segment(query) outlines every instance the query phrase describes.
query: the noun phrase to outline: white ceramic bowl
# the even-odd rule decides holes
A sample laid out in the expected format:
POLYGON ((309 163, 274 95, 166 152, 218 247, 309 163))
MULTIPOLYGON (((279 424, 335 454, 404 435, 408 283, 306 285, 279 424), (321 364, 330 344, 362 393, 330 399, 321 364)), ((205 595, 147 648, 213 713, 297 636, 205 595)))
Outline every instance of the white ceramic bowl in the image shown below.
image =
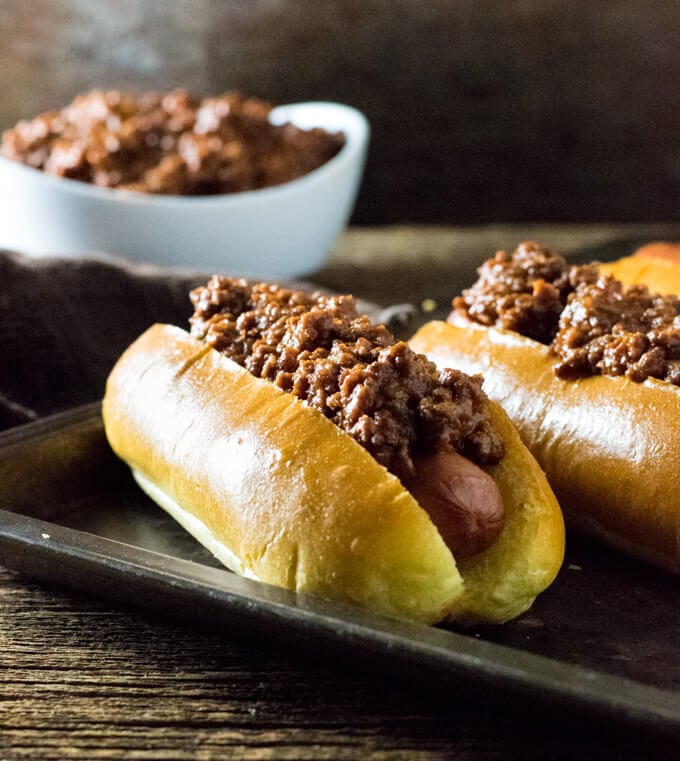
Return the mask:
POLYGON ((0 157, 0 247, 35 256, 84 256, 96 254, 120 255, 130 260, 235 275, 275 279, 307 274, 321 267, 333 243, 349 220, 361 179, 369 137, 369 126, 363 114, 349 106, 322 101, 278 106, 270 118, 278 124, 289 121, 302 128, 320 127, 345 133, 347 143, 334 158, 309 174, 280 186, 239 193, 200 197, 152 195, 98 187, 81 182, 59 178, 0 157))

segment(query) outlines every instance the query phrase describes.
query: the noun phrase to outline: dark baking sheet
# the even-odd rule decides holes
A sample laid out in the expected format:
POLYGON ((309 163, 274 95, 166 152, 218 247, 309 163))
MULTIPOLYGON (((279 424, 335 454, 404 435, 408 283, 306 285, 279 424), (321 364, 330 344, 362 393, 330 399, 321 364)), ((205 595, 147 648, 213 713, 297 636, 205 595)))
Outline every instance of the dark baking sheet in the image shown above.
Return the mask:
POLYGON ((0 434, 0 564, 41 578, 165 615, 181 617, 230 634, 281 638, 305 652, 330 652, 339 657, 363 659, 378 667, 449 688, 482 688, 488 698, 521 697, 541 706, 617 722, 617 726, 680 737, 680 658, 676 645, 680 628, 680 607, 676 603, 678 578, 571 536, 566 561, 556 583, 541 596, 530 611, 508 624, 468 630, 417 625, 374 616, 350 606, 299 595, 241 578, 223 569, 207 552, 138 490, 125 467, 111 454, 103 434, 99 405, 90 405, 0 434))

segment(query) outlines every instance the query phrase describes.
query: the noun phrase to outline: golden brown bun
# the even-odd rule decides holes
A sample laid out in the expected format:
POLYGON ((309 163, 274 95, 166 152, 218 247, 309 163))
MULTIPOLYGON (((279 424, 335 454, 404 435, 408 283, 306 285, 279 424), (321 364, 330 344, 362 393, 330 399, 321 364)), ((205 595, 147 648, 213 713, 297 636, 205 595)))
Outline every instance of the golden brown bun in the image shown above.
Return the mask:
POLYGON ((396 478, 374 460, 367 451, 317 411, 262 380, 178 328, 156 324, 124 353, 109 377, 103 406, 105 426, 112 447, 131 467, 142 487, 234 571, 264 582, 332 598, 345 599, 385 614, 431 623, 450 617, 472 621, 502 621, 522 613, 553 580, 563 560, 564 530, 560 509, 543 475, 502 410, 494 410, 508 449, 503 462, 492 469, 506 501, 507 524, 498 543, 460 569, 428 516, 396 478))
POLYGON ((666 294, 680 294, 680 244, 660 242, 645 245, 632 255, 607 264, 600 265, 601 271, 609 273, 627 285, 636 284, 646 284, 651 292, 666 294))
POLYGON ((647 244, 638 249, 633 255, 637 257, 648 257, 658 259, 665 259, 680 265, 680 244, 671 242, 659 241, 647 244))
POLYGON ((577 381, 562 381, 554 375, 548 347, 512 332, 472 324, 458 325, 433 321, 422 328, 409 343, 416 351, 425 353, 440 366, 453 366, 470 373, 483 373, 485 393, 503 407, 517 427, 522 438, 545 471, 565 513, 567 523, 596 536, 629 553, 674 572, 680 572, 680 387, 652 379, 639 384, 620 377, 595 376, 577 381))

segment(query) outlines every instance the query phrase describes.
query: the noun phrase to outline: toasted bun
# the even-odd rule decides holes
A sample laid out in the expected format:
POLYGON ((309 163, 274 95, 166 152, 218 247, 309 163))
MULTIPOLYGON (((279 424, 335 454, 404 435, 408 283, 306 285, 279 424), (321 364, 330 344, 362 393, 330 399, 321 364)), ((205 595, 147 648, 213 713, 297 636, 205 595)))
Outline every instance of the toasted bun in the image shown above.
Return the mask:
POLYGON ((609 273, 625 284, 646 284, 651 292, 667 294, 680 294, 680 244, 661 242, 657 242, 646 245, 639 249, 632 255, 613 262, 600 265, 601 271, 609 273))
POLYGON ((569 523, 629 553, 674 572, 680 572, 680 490, 677 483, 680 470, 680 388, 651 378, 640 384, 621 377, 596 376, 576 381, 561 381, 554 375, 548 347, 512 332, 475 325, 432 322, 424 326, 409 343, 417 351, 425 353, 440 366, 453 366, 470 373, 483 373, 485 392, 503 407, 517 427, 522 438, 545 471, 569 523))
POLYGON ((145 491, 233 571, 271 584, 356 603, 385 614, 431 623, 450 617, 462 620, 502 621, 522 613, 555 577, 563 558, 564 534, 561 512, 544 477, 500 408, 495 411, 509 450, 501 464, 492 469, 506 501, 506 526, 498 543, 460 569, 429 517, 402 485, 363 448, 314 409, 259 378, 178 328, 155 324, 124 353, 109 377, 103 408, 107 436, 114 451, 129 464, 145 491))

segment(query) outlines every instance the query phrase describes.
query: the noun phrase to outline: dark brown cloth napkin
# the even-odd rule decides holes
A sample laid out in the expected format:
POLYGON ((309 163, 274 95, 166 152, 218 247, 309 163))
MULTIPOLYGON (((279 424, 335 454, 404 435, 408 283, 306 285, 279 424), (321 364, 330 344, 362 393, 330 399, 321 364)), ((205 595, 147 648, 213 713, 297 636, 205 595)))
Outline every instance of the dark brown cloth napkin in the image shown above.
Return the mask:
POLYGON ((192 310, 188 295, 189 289, 207 280, 207 275, 132 264, 114 258, 70 259, 61 258, 33 259, 11 252, 0 251, 0 430, 52 413, 102 398, 106 378, 117 357, 132 340, 154 322, 164 322, 186 327, 192 310))

